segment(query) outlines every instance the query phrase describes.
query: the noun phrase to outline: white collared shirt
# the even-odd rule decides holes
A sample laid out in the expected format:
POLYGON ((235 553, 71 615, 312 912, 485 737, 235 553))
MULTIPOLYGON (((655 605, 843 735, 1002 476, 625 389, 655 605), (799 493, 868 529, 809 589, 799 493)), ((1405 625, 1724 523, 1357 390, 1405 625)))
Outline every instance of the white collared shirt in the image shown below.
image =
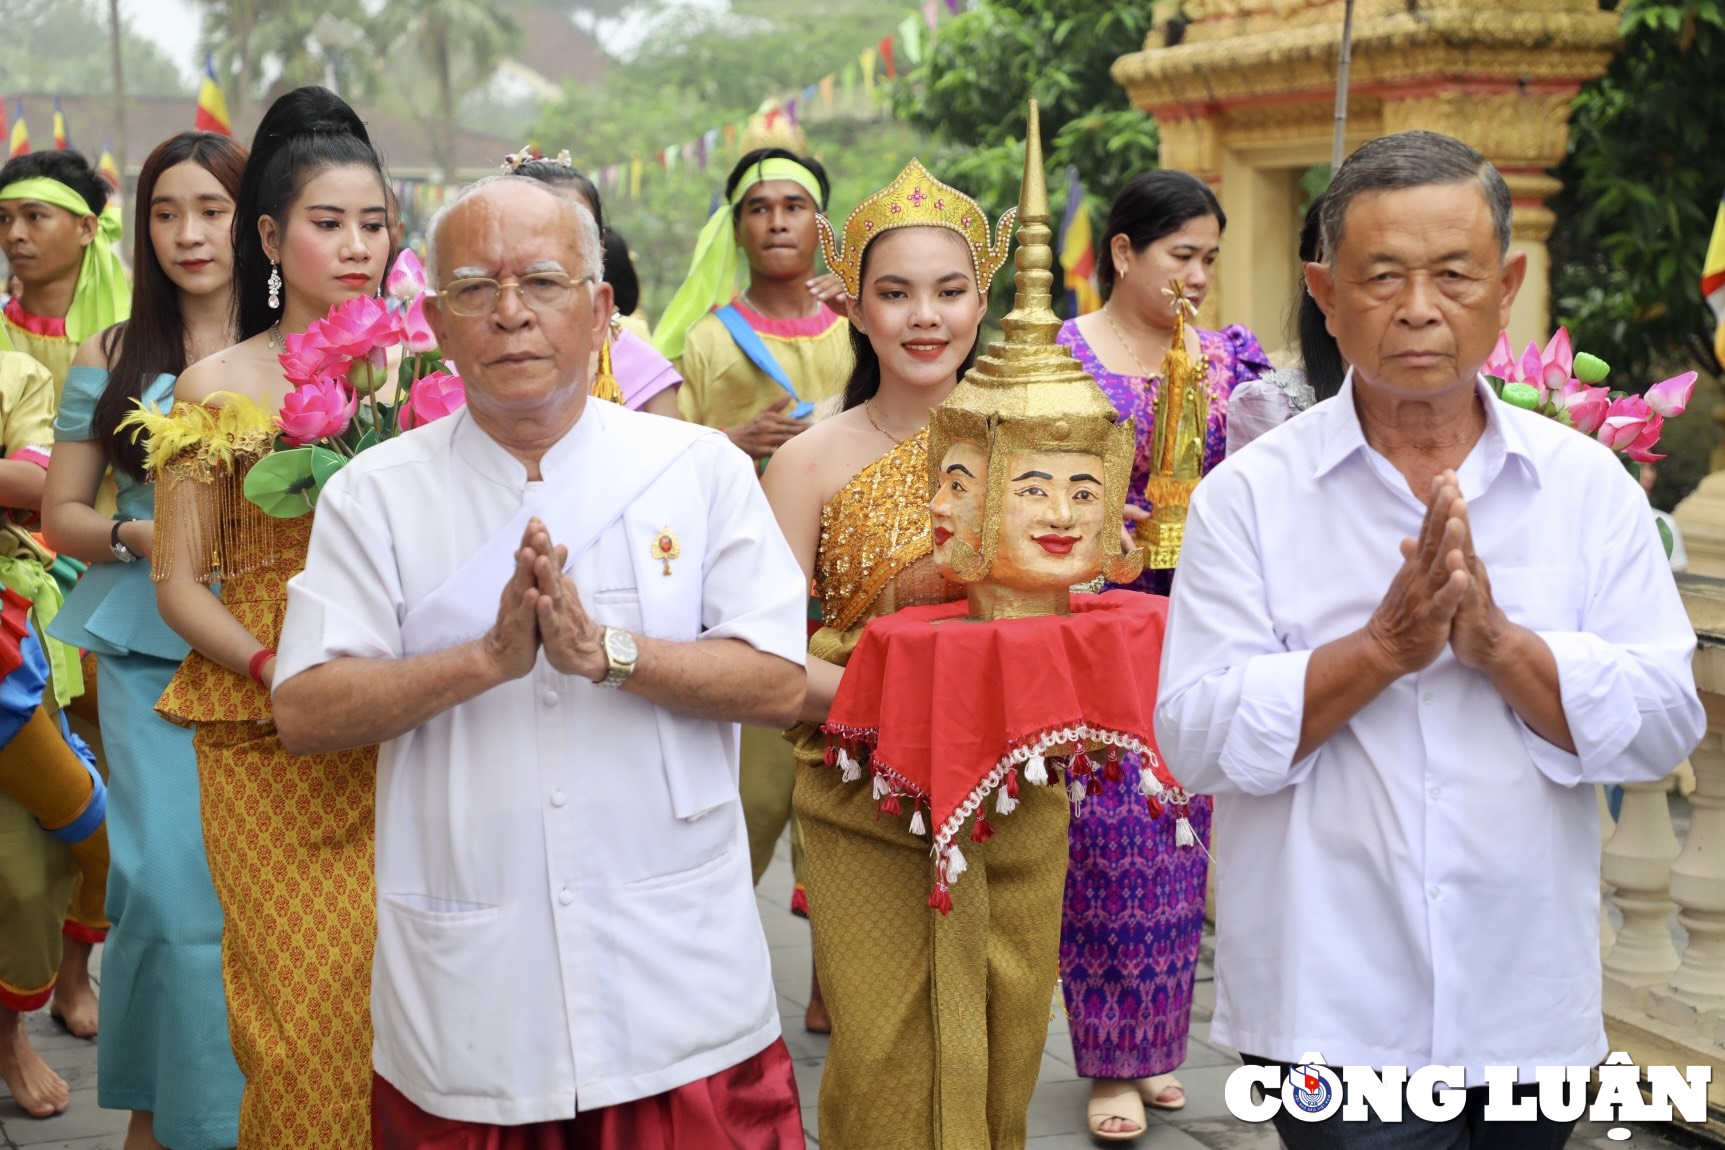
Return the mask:
MULTIPOLYGON (((419 1107, 444 1117, 499 1125, 545 1121, 660 1093, 732 1066, 766 1048, 780 1033, 769 956, 756 909, 737 782, 736 726, 671 714, 635 695, 557 673, 542 655, 531 673, 445 712, 380 749, 377 804, 378 941, 373 979, 374 1067, 419 1107)), ((577 425, 545 455, 538 483, 463 412, 369 450, 332 478, 320 498, 306 570, 291 582, 277 681, 337 657, 398 658, 412 649, 401 622, 527 505, 548 508, 556 541, 556 508, 616 503, 622 517, 596 520, 597 540, 571 559, 570 575, 594 619, 636 633, 654 633, 653 597, 683 587, 690 605, 685 639, 729 637, 801 665, 805 657, 805 581, 768 508, 748 459, 719 434, 589 400, 577 425), (665 476, 621 507, 646 445, 675 435, 689 442, 665 476), (649 554, 662 527, 681 542, 667 569, 649 554)), ((484 631, 503 587, 475 588, 471 630, 484 631)))
POLYGON ((1487 569, 1493 596, 1511 620, 1536 631, 1555 655, 1565 713, 1579 753, 1567 754, 1530 731, 1481 674, 1463 667, 1448 648, 1426 670, 1400 678, 1311 755, 1295 763, 1309 652, 1364 625, 1401 565, 1399 540, 1418 535, 1425 509, 1393 466, 1364 441, 1351 378, 1337 397, 1273 430, 1219 467, 1198 487, 1187 522, 1163 653, 1156 736, 1173 772, 1193 791, 1216 794, 1217 1003, 1213 1036, 1241 1051, 1289 1062, 1316 1051, 1332 1065, 1462 1065, 1475 1086, 1487 1065, 1515 1065, 1526 1082, 1537 1065, 1592 1065, 1605 1055, 1598 931, 1600 837, 1593 783, 1660 779, 1699 742, 1705 723, 1690 671, 1695 641, 1642 493, 1616 458, 1588 436, 1498 401, 1481 380, 1488 426, 1458 472, 1477 552, 1487 569))

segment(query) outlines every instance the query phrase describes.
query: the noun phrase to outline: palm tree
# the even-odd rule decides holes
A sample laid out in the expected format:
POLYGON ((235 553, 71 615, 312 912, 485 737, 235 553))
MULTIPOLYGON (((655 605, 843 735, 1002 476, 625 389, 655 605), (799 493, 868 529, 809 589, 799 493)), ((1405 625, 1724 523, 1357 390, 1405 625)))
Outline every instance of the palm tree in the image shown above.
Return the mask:
POLYGON ((414 75, 396 71, 392 74, 431 137, 433 155, 445 180, 453 179, 457 169, 458 93, 484 88, 520 39, 520 25, 493 0, 390 0, 376 17, 379 40, 392 54, 399 50, 427 63, 436 106, 428 113, 425 100, 413 99, 414 75))
MULTIPOLYGON (((230 111, 236 136, 246 138, 259 117, 267 78, 282 89, 323 80, 328 45, 320 53, 313 29, 319 19, 341 18, 363 28, 369 20, 359 0, 199 0, 204 12, 203 48, 213 54, 221 75, 232 76, 230 111)), ((372 53, 357 52, 344 56, 343 92, 350 97, 365 92, 375 80, 372 53)))

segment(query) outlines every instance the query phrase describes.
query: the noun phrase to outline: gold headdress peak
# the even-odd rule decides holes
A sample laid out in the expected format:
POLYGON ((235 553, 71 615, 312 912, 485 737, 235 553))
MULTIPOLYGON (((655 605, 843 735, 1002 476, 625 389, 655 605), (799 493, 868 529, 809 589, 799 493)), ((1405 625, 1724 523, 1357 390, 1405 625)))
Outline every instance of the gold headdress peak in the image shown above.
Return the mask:
POLYGON ((890 185, 861 202, 846 219, 841 242, 830 220, 824 214, 818 217, 821 242, 829 269, 839 275, 852 298, 859 296, 862 258, 867 243, 889 229, 911 226, 941 226, 959 233, 971 250, 979 291, 986 295, 993 276, 1006 260, 1015 210, 1009 210, 998 220, 992 245, 986 215, 973 199, 937 179, 914 158, 890 185))
POLYGON ((1118 542, 1135 446, 1134 424, 1121 418, 1110 400, 1068 349, 1055 341, 1062 323, 1051 307, 1054 260, 1037 102, 1028 106, 1025 169, 1019 202, 1014 307, 1002 321, 1004 339, 993 343, 931 417, 929 447, 931 486, 938 486, 940 464, 955 441, 973 441, 987 448, 990 457, 981 551, 968 554, 958 545, 954 573, 966 583, 985 583, 995 561, 1006 484, 1005 461, 1013 451, 1046 450, 1091 453, 1104 458, 1104 576, 1116 583, 1131 582, 1142 568, 1143 552, 1121 553, 1118 542))

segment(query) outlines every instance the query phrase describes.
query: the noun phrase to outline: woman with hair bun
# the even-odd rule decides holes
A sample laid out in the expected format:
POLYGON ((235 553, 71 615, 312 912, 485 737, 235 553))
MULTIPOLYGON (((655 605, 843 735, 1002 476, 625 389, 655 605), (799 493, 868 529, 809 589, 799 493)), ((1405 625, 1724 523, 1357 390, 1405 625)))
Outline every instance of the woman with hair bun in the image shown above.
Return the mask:
POLYGON ((48 629, 53 638, 96 654, 101 672, 97 704, 109 771, 108 823, 111 852, 107 905, 112 922, 103 957, 96 1099, 102 1107, 132 1111, 125 1150, 211 1150, 235 1145, 242 1078, 230 1045, 220 962, 222 914, 211 883, 203 837, 195 759, 189 734, 163 719, 152 709, 187 650, 157 612, 146 561, 150 556, 156 486, 147 481, 142 448, 118 425, 139 403, 168 404, 180 372, 233 341, 232 213, 246 159, 245 147, 223 135, 185 131, 160 144, 143 163, 138 184, 131 319, 87 338, 68 374, 54 427, 55 442, 43 499, 44 534, 53 549, 91 564, 48 629))
POLYGON ((275 731, 269 693, 290 578, 304 566, 312 518, 271 518, 242 496, 245 476, 272 449, 273 419, 290 387, 279 359, 285 340, 348 299, 377 294, 392 257, 386 179, 364 126, 349 106, 325 88, 304 86, 277 99, 260 122, 238 198, 235 233, 239 342, 188 370, 179 380, 173 416, 146 417, 160 489, 154 560, 161 614, 193 649, 157 704, 163 716, 194 729, 210 869, 225 915, 222 950, 234 1051, 247 1078, 237 1140, 241 1150, 362 1150, 370 1145, 371 1068, 370 971, 375 934, 374 825, 376 747, 309 756, 289 756, 275 731))
MULTIPOLYGON (((1070 824, 1070 858, 1061 941, 1061 974, 1077 1073, 1092 1080, 1087 1120, 1091 1134, 1100 1141, 1130 1141, 1146 1130, 1145 1106, 1170 1111, 1185 1107, 1184 1091, 1172 1073, 1185 1058, 1206 888, 1207 851, 1176 848, 1176 811, 1151 815, 1136 788, 1137 771, 1125 771, 1133 783, 1109 782, 1075 811, 1070 824)), ((1176 279, 1195 308, 1208 292, 1227 219, 1207 184, 1184 171, 1159 170, 1138 174, 1125 184, 1112 204, 1099 250, 1098 276, 1104 308, 1066 322, 1057 337, 1096 380, 1121 414, 1137 424, 1137 446, 1126 511, 1129 520, 1148 517, 1145 489, 1162 363, 1173 338, 1175 314, 1169 286, 1176 279)), ((1237 385, 1269 369, 1268 359, 1254 334, 1241 325, 1210 331, 1184 327, 1188 355, 1205 365, 1212 398, 1207 420, 1202 468, 1206 473, 1223 459, 1229 394, 1237 385)), ((1193 795, 1188 812, 1201 844, 1209 840, 1211 799, 1193 795)), ((1133 588, 1166 595, 1171 572, 1146 569, 1133 588)))

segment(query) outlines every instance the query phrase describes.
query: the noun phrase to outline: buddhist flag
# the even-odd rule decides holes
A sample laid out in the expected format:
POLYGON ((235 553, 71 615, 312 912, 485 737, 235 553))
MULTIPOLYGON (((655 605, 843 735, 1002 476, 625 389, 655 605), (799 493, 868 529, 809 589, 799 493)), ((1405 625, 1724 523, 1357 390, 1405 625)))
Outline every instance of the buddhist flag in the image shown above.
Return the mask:
POLYGON ((1067 196, 1061 230, 1060 262, 1064 272, 1064 285, 1069 294, 1070 314, 1075 317, 1098 310, 1102 304, 1095 280, 1096 260, 1092 231, 1088 212, 1084 206, 1083 190, 1075 167, 1069 167, 1067 196))
POLYGON ((201 84, 194 123, 195 130, 232 136, 232 129, 224 96, 217 82, 212 58, 206 54, 206 74, 201 84))
POLYGON ((1719 324, 1725 325, 1725 197, 1722 197, 1704 261, 1701 283, 1702 293, 1712 307, 1719 324))
POLYGON ((53 145, 55 150, 67 150, 69 146, 69 138, 60 99, 57 95, 53 100, 54 113, 53 120, 53 145))
POLYGON ((877 49, 884 64, 885 73, 888 79, 896 79, 897 75, 893 52, 893 39, 890 34, 881 39, 877 49))
POLYGON ((31 150, 28 130, 22 99, 18 103, 17 112, 12 125, 8 145, 8 158, 16 157, 27 153, 31 150))
POLYGON ((876 91, 875 78, 875 69, 878 53, 876 48, 864 49, 858 58, 864 91, 872 103, 876 91))
POLYGON ((121 190, 121 175, 116 161, 109 147, 105 146, 100 156, 97 169, 99 176, 116 192, 121 190))

